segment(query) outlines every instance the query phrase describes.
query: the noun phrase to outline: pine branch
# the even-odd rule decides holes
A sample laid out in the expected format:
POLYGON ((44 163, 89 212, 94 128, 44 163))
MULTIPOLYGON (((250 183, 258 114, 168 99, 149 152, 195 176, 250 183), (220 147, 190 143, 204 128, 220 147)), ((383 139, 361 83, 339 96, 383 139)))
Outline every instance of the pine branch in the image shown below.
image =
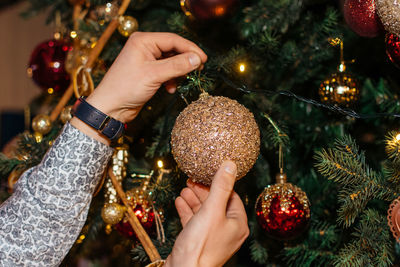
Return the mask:
POLYGON ((391 266, 393 259, 393 253, 391 235, 387 225, 385 216, 380 215, 378 211, 367 208, 361 217, 360 224, 355 228, 355 232, 351 235, 354 237, 352 241, 343 248, 340 251, 335 261, 335 266, 391 266))
POLYGON ((364 152, 360 152, 354 140, 349 135, 335 141, 335 147, 316 153, 315 158, 317 162, 315 165, 318 171, 324 176, 342 185, 338 198, 339 198, 340 207, 338 211, 338 222, 348 227, 354 222, 360 212, 364 210, 367 204, 371 199, 376 198, 386 199, 391 189, 382 185, 383 180, 381 175, 372 170, 366 163, 364 152))

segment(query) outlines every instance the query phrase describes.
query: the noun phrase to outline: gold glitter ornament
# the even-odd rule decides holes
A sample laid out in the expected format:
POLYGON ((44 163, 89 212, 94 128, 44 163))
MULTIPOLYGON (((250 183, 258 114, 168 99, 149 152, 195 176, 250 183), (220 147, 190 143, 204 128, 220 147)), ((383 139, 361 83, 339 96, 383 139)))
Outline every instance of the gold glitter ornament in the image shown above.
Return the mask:
POLYGON ((64 124, 72 119, 72 113, 71 115, 72 107, 74 106, 70 105, 65 107, 64 107, 60 114, 60 119, 63 124, 64 124))
POLYGON ((224 160, 231 160, 235 162, 237 166, 237 180, 246 175, 256 161, 259 153, 260 141, 260 133, 256 122, 252 113, 245 107, 234 100, 220 96, 213 96, 203 93, 198 100, 193 102, 183 110, 177 118, 171 134, 171 141, 172 153, 180 169, 185 172, 192 181, 201 183, 205 185, 210 185, 214 175, 224 160))
POLYGON ((119 223, 124 217, 126 209, 125 207, 117 203, 106 203, 103 207, 101 211, 101 215, 105 223, 113 225, 119 223))
POLYGON ((360 91, 358 87, 356 79, 346 72, 346 62, 344 61, 343 50, 343 41, 337 37, 336 39, 331 39, 330 41, 332 45, 340 45, 340 63, 337 68, 337 72, 332 74, 331 76, 327 78, 320 84, 319 91, 321 102, 332 105, 336 105, 346 107, 350 107, 354 105, 358 100, 360 96, 360 91))
POLYGON ((125 37, 128 37, 133 33, 138 30, 139 24, 138 26, 138 21, 134 18, 130 16, 120 16, 119 19, 119 23, 118 30, 121 35, 125 37))
POLYGON ((396 0, 376 0, 376 9, 379 17, 386 31, 387 31, 393 34, 400 35, 400 2, 396 0))
POLYGON ((32 127, 34 131, 43 135, 47 134, 51 130, 52 126, 50 118, 48 115, 40 114, 35 117, 32 122, 32 127))
POLYGON ((355 79, 349 74, 344 72, 338 72, 333 74, 328 78, 323 81, 320 85, 319 90, 319 94, 322 102, 329 104, 335 104, 340 106, 349 107, 356 103, 359 98, 360 93, 355 79))

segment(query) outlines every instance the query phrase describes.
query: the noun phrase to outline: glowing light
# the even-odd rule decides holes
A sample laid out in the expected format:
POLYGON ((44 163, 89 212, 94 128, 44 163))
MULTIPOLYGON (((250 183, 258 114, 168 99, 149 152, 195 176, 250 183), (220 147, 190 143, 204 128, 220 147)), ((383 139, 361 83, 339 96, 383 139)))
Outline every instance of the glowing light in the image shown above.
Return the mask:
POLYGON ((32 68, 28 67, 30 68, 27 68, 27 74, 29 78, 31 78, 33 74, 33 72, 32 68))
POLYGON ((74 39, 75 38, 77 37, 77 32, 75 31, 71 31, 70 33, 70 37, 74 39))
POLYGON ((246 71, 246 65, 244 63, 240 63, 239 66, 239 71, 243 73, 244 72, 246 71))
POLYGON ((397 141, 400 141, 400 133, 398 134, 397 134, 395 138, 396 138, 397 141))
POLYGON ((52 88, 48 88, 47 90, 48 94, 53 94, 54 93, 54 89, 52 88))
POLYGON ((157 162, 157 166, 160 168, 163 168, 164 165, 162 160, 158 160, 157 162))
POLYGON ((59 40, 61 37, 61 33, 57 32, 55 33, 54 34, 54 39, 59 40))

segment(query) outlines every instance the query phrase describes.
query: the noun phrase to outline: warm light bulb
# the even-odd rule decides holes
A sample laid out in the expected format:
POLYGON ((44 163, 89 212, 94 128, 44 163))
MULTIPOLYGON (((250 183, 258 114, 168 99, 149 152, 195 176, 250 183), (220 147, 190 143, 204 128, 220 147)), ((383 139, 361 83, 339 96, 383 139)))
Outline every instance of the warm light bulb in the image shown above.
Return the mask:
POLYGON ((245 72, 246 68, 246 65, 244 63, 240 63, 239 66, 239 71, 241 72, 245 72))
POLYGON ((400 133, 398 134, 397 134, 395 138, 396 138, 397 141, 400 141, 400 133))
POLYGON ((163 168, 164 165, 162 160, 158 160, 157 162, 157 166, 160 168, 163 168))
POLYGON ((77 32, 75 31, 71 31, 70 34, 71 39, 72 38, 76 38, 77 36, 77 32))

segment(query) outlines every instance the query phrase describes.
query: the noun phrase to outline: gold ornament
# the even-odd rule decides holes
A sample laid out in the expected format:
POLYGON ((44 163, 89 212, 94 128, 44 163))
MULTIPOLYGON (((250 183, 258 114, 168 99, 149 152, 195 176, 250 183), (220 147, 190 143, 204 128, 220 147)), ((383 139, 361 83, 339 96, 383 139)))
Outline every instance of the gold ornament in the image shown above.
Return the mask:
POLYGON ((64 124, 67 122, 71 120, 72 116, 71 111, 72 111, 72 107, 74 106, 71 105, 69 106, 64 107, 62 111, 61 110, 60 119, 64 124))
POLYGON ((108 224, 114 225, 121 221, 124 217, 126 209, 125 207, 117 203, 106 203, 103 207, 101 213, 101 215, 105 223, 108 224))
POLYGON ((119 19, 119 23, 118 30, 121 35, 125 37, 129 37, 132 33, 138 30, 139 24, 138 26, 138 21, 134 18, 130 16, 120 16, 119 19))
MULTIPOLYGON (((129 149, 128 145, 123 143, 123 137, 118 140, 119 145, 115 149, 115 151, 112 157, 112 169, 118 181, 118 182, 122 183, 122 181, 126 176, 126 165, 128 162, 128 149, 129 149)), ((111 179, 107 178, 105 185, 106 188, 105 193, 105 203, 115 203, 119 202, 119 199, 116 190, 112 184, 111 179)))
POLYGON ((332 45, 340 45, 340 49, 341 53, 340 58, 340 63, 337 69, 338 71, 337 73, 333 73, 330 77, 327 78, 320 84, 319 91, 321 102, 332 105, 336 105, 346 107, 350 107, 355 104, 358 100, 360 96, 360 91, 358 87, 356 79, 346 72, 346 67, 345 62, 343 56, 343 41, 339 39, 332 39, 331 42, 332 45))
POLYGON ((259 153, 260 141, 260 133, 256 122, 252 113, 245 107, 234 100, 225 97, 217 96, 213 96, 203 93, 198 100, 192 103, 183 110, 177 118, 171 134, 171 141, 172 153, 178 165, 188 176, 192 181, 201 183, 206 185, 210 185, 214 175, 224 160, 231 160, 235 162, 237 166, 237 179, 242 178, 252 167, 256 161, 259 153))
POLYGON ((377 0, 376 3, 376 9, 379 17, 386 31, 396 35, 400 35, 400 2, 396 0, 377 0))
POLYGON ((319 90, 319 94, 322 102, 329 104, 335 104, 341 106, 349 107, 353 105, 359 98, 360 93, 355 79, 349 74, 344 72, 339 72, 333 74, 328 78, 321 83, 319 90))
POLYGON ((41 134, 42 135, 49 133, 52 127, 51 121, 49 116, 48 115, 40 114, 35 117, 32 122, 32 127, 34 131, 41 134))

